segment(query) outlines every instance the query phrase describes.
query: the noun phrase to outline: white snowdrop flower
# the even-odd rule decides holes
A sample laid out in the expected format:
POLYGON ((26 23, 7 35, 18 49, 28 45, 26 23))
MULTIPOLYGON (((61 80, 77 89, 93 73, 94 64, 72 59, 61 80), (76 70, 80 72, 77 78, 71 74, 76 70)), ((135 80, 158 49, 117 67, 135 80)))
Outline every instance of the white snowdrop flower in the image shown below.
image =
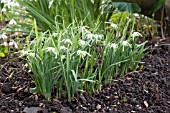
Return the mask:
POLYGON ((16 25, 17 24, 15 20, 13 18, 9 23, 9 25, 16 25))
POLYGON ((119 28, 118 27, 117 24, 111 23, 111 27, 115 29, 119 28))
POLYGON ((20 15, 20 13, 19 12, 15 12, 15 15, 20 15))
POLYGON ((17 2, 10 2, 10 6, 19 7, 20 7, 19 3, 17 2))
POLYGON ((106 45, 107 43, 107 41, 103 41, 103 45, 106 45))
POLYGON ((48 9, 49 8, 50 9, 54 1, 55 0, 51 0, 49 3, 48 9))
POLYGON ((90 0, 92 1, 90 2, 94 4, 94 0, 90 0))
POLYGON ((28 69, 28 73, 31 73, 33 71, 29 70, 28 69))
POLYGON ((13 46, 14 44, 12 40, 10 43, 9 41, 9 46, 13 46))
POLYGON ((48 47, 46 48, 48 52, 51 52, 56 53, 56 51, 54 47, 48 47))
POLYGON ((129 46, 129 45, 128 41, 123 41, 122 44, 124 46, 129 46))
POLYGON ((70 39, 66 39, 64 43, 68 45, 72 45, 72 41, 70 39))
POLYGON ((57 56, 57 52, 55 48, 53 47, 48 47, 46 48, 48 52, 52 52, 55 56, 56 59, 58 55, 57 56))
POLYGON ((114 50, 118 48, 118 45, 114 43, 113 43, 109 46, 114 49, 114 50))
POLYGON ((9 46, 13 47, 11 46, 14 46, 17 50, 18 46, 17 44, 13 39, 10 43, 9 41, 9 46))
POLYGON ((7 11, 6 8, 2 8, 1 13, 5 13, 7 11))
POLYGON ((133 37, 137 37, 141 36, 142 38, 142 35, 138 32, 133 32, 132 37, 135 38, 133 37))
POLYGON ((131 45, 127 42, 129 41, 123 41, 122 43, 123 47, 122 51, 124 51, 124 48, 129 46, 131 49, 131 45))
POLYGON ((28 51, 22 50, 20 52, 22 56, 24 56, 28 55, 28 51))
POLYGON ((90 28, 87 26, 81 26, 80 29, 82 33, 86 32, 88 30, 85 28, 90 28))
POLYGON ((5 35, 4 33, 0 35, 0 39, 7 39, 8 38, 7 35, 5 35))
POLYGON ((95 34, 89 33, 86 34, 87 39, 92 40, 94 35, 95 34))
POLYGON ((118 27, 117 24, 116 24, 112 22, 105 22, 106 24, 110 24, 111 27, 115 29, 119 28, 118 27))
POLYGON ((36 54, 31 52, 27 54, 29 55, 27 56, 34 57, 36 56, 36 54))
POLYGON ((6 42, 3 43, 4 46, 8 46, 8 43, 6 42))
POLYGON ((1 3, 3 3, 7 4, 11 2, 11 0, 1 0, 1 3))
POLYGON ((155 47, 158 47, 158 44, 155 44, 155 47))
POLYGON ((61 61, 62 61, 67 57, 65 55, 61 55, 61 61))
POLYGON ((87 54, 87 51, 78 50, 77 52, 77 56, 78 55, 82 58, 84 58, 86 55, 91 56, 88 52, 87 54))
POLYGON ((104 36, 101 34, 95 34, 94 36, 96 40, 101 40, 104 36))
POLYGON ((140 18, 139 14, 137 13, 132 14, 137 18, 140 18))
POLYGON ((23 66, 27 68, 28 67, 28 63, 27 63, 23 66))
POLYGON ((56 33, 51 34, 55 37, 57 37, 58 34, 56 33))
POLYGON ((79 41, 79 45, 82 46, 86 45, 86 41, 80 39, 79 41))
POLYGON ((60 46, 60 50, 66 50, 68 49, 64 46, 60 46))

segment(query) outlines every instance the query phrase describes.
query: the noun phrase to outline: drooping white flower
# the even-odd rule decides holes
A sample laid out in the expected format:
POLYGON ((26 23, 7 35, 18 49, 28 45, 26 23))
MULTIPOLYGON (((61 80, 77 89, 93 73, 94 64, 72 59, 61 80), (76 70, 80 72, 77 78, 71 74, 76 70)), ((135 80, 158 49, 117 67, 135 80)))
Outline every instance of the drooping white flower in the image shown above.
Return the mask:
POLYGON ((95 34, 89 33, 86 34, 87 39, 92 40, 94 35, 95 34))
POLYGON ((111 27, 115 29, 119 28, 118 27, 117 24, 111 23, 111 27))
POLYGON ((55 0, 51 0, 49 3, 48 9, 49 8, 50 9, 54 1, 55 0))
POLYGON ((137 18, 140 18, 139 14, 137 13, 132 14, 137 18))
POLYGON ((17 24, 15 20, 13 18, 9 23, 9 25, 16 25, 17 24))
POLYGON ((51 52, 56 53, 56 51, 54 47, 48 47, 46 48, 48 52, 51 52))
POLYGON ((15 15, 20 15, 20 13, 19 12, 15 12, 15 15))
POLYGON ((5 13, 7 11, 6 8, 2 8, 1 13, 5 13))
POLYGON ((1 0, 1 3, 5 3, 6 4, 11 2, 11 0, 1 0))
POLYGON ((63 42, 68 45, 72 45, 72 41, 69 39, 67 39, 63 42))
POLYGON ((94 37, 96 40, 101 40, 104 36, 101 34, 95 34, 94 37))
POLYGON ((119 28, 118 27, 117 24, 116 24, 112 22, 105 22, 106 24, 110 24, 111 27, 115 29, 119 28))
POLYGON ((0 39, 7 39, 8 38, 7 35, 5 35, 4 33, 0 35, 0 39))
POLYGON ((21 55, 21 56, 25 56, 28 55, 29 52, 24 50, 22 50, 20 51, 21 55))
POLYGON ((78 55, 82 58, 84 58, 86 55, 91 56, 87 51, 78 50, 77 52, 77 56, 78 55))
POLYGON ((90 0, 92 1, 90 2, 94 4, 94 0, 90 0))
POLYGON ((86 45, 86 41, 80 39, 79 41, 79 45, 82 46, 86 45))
POLYGON ((66 57, 67 56, 63 55, 61 57, 61 61, 63 61, 66 57))
POLYGON ((9 41, 9 46, 14 46, 17 50, 18 47, 17 43, 13 40, 10 42, 9 41))
POLYGON ((85 29, 90 27, 87 26, 81 26, 80 29, 82 33, 88 32, 87 31, 87 29, 85 29))
POLYGON ((4 46, 8 46, 8 43, 6 42, 3 43, 4 46))
POLYGON ((56 33, 51 34, 55 37, 57 37, 58 34, 56 33))
POLYGON ((118 48, 118 45, 114 43, 113 43, 109 46, 114 49, 114 50, 118 48))
POLYGON ((122 49, 123 52, 125 47, 130 47, 131 49, 131 43, 130 45, 128 41, 123 41, 122 43, 123 47, 123 51, 122 49))
POLYGON ((132 37, 133 38, 141 36, 142 38, 142 35, 138 32, 133 32, 132 37))
POLYGON ((64 46, 60 46, 60 50, 66 50, 68 49, 64 46))
POLYGON ((10 1, 10 6, 16 7, 20 7, 19 3, 17 2, 12 1, 11 3, 10 1))
POLYGON ((29 52, 31 53, 26 54, 31 57, 35 57, 37 55, 35 53, 29 52))
POLYGON ((122 44, 123 46, 127 46, 131 47, 131 46, 128 41, 123 41, 122 44))
POLYGON ((46 48, 48 52, 52 52, 55 56, 56 59, 58 55, 56 49, 53 47, 48 47, 46 48))

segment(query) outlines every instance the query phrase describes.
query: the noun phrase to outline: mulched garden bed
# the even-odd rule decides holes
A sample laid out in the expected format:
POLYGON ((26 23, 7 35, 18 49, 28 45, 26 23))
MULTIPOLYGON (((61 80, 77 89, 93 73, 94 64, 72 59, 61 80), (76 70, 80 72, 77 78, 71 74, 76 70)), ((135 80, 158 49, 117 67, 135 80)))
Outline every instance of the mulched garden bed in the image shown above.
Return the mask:
MULTIPOLYGON (((107 112, 130 113, 170 113, 170 48, 166 45, 162 45, 150 50, 148 55, 146 55, 142 62, 145 62, 144 66, 142 70, 138 70, 127 74, 123 77, 115 80, 111 83, 105 84, 107 85, 102 86, 102 90, 91 95, 86 93, 80 94, 76 94, 76 96, 72 102, 68 102, 64 96, 61 100, 56 100, 58 99, 53 98, 51 102, 47 102, 41 95, 29 93, 29 88, 34 87, 34 83, 32 81, 31 77, 23 70, 24 64, 22 60, 13 58, 5 59, 7 58, 0 58, 0 113, 61 113, 69 113, 74 112, 78 113, 85 112, 89 113, 90 112, 107 112)), ((165 42, 159 42, 162 43, 167 43, 165 42)))

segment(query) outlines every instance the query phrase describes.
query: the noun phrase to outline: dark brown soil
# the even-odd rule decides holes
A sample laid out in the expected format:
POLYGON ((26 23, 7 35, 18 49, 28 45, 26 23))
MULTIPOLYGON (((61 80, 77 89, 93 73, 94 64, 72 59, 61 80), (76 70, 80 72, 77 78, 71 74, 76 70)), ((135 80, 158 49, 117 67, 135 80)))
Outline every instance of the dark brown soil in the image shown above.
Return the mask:
MULTIPOLYGON (((31 113, 69 113, 74 112, 78 113, 85 112, 101 112, 134 113, 170 113, 170 48, 166 45, 160 45, 154 49, 152 48, 149 53, 142 61, 145 62, 143 70, 139 70, 129 73, 123 77, 115 80, 113 82, 106 85, 102 86, 102 90, 91 95, 86 93, 76 95, 72 102, 68 102, 65 97, 60 100, 53 98, 51 102, 47 102, 41 95, 35 94, 29 94, 29 88, 34 86, 31 77, 23 70, 24 64, 22 60, 18 59, 10 58, 11 59, 4 58, 0 58, 0 113, 24 113, 22 112, 31 113)), ((160 43, 166 43, 165 41, 160 43)))

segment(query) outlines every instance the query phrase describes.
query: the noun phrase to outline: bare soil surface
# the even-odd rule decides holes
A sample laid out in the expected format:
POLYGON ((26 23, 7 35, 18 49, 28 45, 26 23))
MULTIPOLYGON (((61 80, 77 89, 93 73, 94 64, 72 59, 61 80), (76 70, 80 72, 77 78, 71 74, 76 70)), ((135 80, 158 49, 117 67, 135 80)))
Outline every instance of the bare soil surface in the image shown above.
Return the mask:
MULTIPOLYGON (((33 94, 29 93, 29 88, 34 87, 34 84, 31 77, 27 73, 28 69, 23 69, 24 65, 24 61, 12 55, 10 58, 0 58, 0 113, 73 113, 71 112, 80 113, 99 112, 122 113, 170 113, 170 47, 161 44, 155 48, 149 49, 149 53, 142 60, 144 66, 142 70, 138 70, 127 74, 123 77, 115 79, 112 83, 109 83, 103 86, 101 91, 91 94, 85 93, 76 95, 72 102, 68 102, 65 96, 61 99, 56 99, 54 95, 51 102, 47 102, 41 95, 37 94, 33 94)), ((166 41, 159 43, 168 43, 166 41)), ((152 43, 148 44, 152 46, 152 43)))

